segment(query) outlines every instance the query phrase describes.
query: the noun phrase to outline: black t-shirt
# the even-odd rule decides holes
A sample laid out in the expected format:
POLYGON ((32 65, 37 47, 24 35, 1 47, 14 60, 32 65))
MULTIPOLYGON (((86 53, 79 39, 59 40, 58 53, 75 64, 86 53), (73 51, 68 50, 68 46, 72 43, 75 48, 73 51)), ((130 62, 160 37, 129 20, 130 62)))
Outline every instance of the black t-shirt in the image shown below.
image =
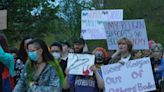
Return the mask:
MULTIPOLYGON (((64 74, 65 77, 66 75, 65 74, 65 70, 67 66, 67 62, 68 58, 65 60, 61 59, 60 64, 59 62, 61 69, 62 67, 62 70, 64 74)), ((70 89, 62 89, 62 92, 70 92, 70 89)))
POLYGON ((65 77, 65 70, 67 66, 67 60, 69 59, 64 60, 62 59, 59 64, 60 64, 60 68, 61 67, 64 74, 65 77))

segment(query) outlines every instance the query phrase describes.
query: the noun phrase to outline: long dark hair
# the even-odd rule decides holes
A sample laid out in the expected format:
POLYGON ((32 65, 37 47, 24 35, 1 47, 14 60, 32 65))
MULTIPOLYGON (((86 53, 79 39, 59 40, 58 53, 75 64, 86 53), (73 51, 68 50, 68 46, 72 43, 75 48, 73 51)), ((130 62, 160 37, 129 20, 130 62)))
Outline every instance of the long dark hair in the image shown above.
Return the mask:
POLYGON ((17 55, 19 59, 22 59, 20 60, 24 62, 22 63, 25 63, 27 61, 28 57, 26 50, 25 46, 24 48, 25 41, 29 39, 33 39, 33 37, 29 36, 26 37, 21 41, 19 50, 18 51, 18 55, 17 55))
POLYGON ((4 34, 0 34, 0 44, 5 52, 9 52, 8 44, 7 43, 7 39, 5 35, 4 34))
MULTIPOLYGON (((27 49, 30 44, 34 44, 41 48, 43 51, 42 55, 43 59, 44 62, 48 62, 51 66, 52 64, 52 66, 55 70, 60 79, 60 84, 62 85, 64 81, 64 76, 61 68, 58 62, 58 61, 55 60, 51 53, 50 53, 46 44, 43 40, 39 39, 34 39, 27 44, 27 49)), ((31 73, 30 69, 27 70, 29 70, 29 74, 31 74, 30 71, 31 73)), ((30 81, 30 78, 29 79, 30 81)))
POLYGON ((27 49, 30 44, 35 44, 36 45, 43 50, 42 57, 43 57, 43 61, 48 62, 49 61, 53 61, 54 59, 50 52, 49 52, 48 48, 46 44, 43 40, 39 39, 34 39, 28 43, 27 44, 27 49))

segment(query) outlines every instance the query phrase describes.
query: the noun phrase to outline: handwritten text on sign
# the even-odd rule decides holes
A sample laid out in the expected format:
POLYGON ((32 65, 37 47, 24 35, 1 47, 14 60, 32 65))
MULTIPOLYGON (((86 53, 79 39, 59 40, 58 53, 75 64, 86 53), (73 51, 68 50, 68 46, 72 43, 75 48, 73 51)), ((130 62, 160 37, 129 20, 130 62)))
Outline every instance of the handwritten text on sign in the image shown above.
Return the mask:
POLYGON ((126 65, 122 65, 118 63, 114 64, 108 65, 101 67, 104 80, 105 84, 105 88, 106 92, 145 92, 153 90, 157 89, 156 88, 153 75, 152 69, 149 56, 148 58, 143 58, 129 61, 124 64, 126 65))
POLYGON ((91 66, 94 65, 95 57, 94 55, 84 54, 76 54, 70 53, 68 56, 68 62, 67 67, 69 70, 69 74, 80 75, 93 75, 93 73, 90 69, 91 66))
POLYGON ((82 11, 82 24, 81 35, 82 35, 84 39, 89 39, 87 40, 94 39, 106 39, 105 30, 103 24, 104 21, 108 22, 109 21, 122 21, 123 19, 123 10, 121 9, 118 9, 114 10, 88 10, 82 11))
POLYGON ((138 20, 128 20, 111 22, 105 22, 104 25, 106 33, 107 38, 108 48, 109 49, 113 50, 118 48, 117 43, 117 41, 121 38, 125 37, 129 39, 133 42, 133 49, 148 49, 148 41, 146 29, 144 20, 142 19, 138 20))
POLYGON ((0 10, 0 30, 6 29, 7 27, 7 10, 0 10))

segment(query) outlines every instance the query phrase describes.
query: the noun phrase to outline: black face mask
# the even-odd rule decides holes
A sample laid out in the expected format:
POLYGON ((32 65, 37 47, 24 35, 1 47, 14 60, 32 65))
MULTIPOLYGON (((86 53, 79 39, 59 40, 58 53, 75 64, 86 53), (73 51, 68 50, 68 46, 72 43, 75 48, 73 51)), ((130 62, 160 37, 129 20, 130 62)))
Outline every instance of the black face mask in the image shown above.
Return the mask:
POLYGON ((104 63, 104 59, 103 54, 101 51, 97 51, 95 54, 96 59, 96 63, 99 64, 103 64, 104 63))
POLYGON ((103 64, 104 63, 104 59, 101 57, 96 57, 96 64, 103 64))

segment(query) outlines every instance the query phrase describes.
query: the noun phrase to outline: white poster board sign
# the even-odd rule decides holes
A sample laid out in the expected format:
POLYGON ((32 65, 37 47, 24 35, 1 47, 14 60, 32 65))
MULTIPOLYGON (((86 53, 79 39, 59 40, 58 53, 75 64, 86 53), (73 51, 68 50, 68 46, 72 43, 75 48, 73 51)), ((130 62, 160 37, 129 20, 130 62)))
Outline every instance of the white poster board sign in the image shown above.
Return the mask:
POLYGON ((72 54, 74 53, 70 53, 69 52, 68 57, 67 69, 69 69, 69 74, 78 75, 93 75, 93 73, 90 69, 91 66, 94 65, 95 60, 95 56, 94 55, 86 54, 74 54, 76 53, 72 54))
POLYGON ((119 49, 118 48, 117 41, 122 38, 125 37, 129 39, 133 42, 133 49, 148 49, 148 41, 146 29, 144 20, 143 19, 140 19, 136 20, 127 20, 121 21, 105 22, 104 25, 105 29, 107 38, 108 49, 113 50, 119 49))
POLYGON ((154 79, 151 64, 150 59, 148 56, 147 58, 143 58, 129 61, 124 64, 126 65, 122 65, 118 63, 114 64, 111 64, 104 66, 101 67, 102 71, 103 78, 105 83, 105 88, 106 92, 147 92, 152 90, 156 90, 155 82, 154 79))
POLYGON ((0 10, 0 30, 6 29, 7 27, 7 10, 0 10))
POLYGON ((116 21, 122 21, 123 19, 123 10, 121 9, 116 9, 114 10, 86 10, 82 11, 81 18, 81 34, 83 38, 87 40, 98 39, 106 39, 105 28, 104 30, 103 22, 116 21))

